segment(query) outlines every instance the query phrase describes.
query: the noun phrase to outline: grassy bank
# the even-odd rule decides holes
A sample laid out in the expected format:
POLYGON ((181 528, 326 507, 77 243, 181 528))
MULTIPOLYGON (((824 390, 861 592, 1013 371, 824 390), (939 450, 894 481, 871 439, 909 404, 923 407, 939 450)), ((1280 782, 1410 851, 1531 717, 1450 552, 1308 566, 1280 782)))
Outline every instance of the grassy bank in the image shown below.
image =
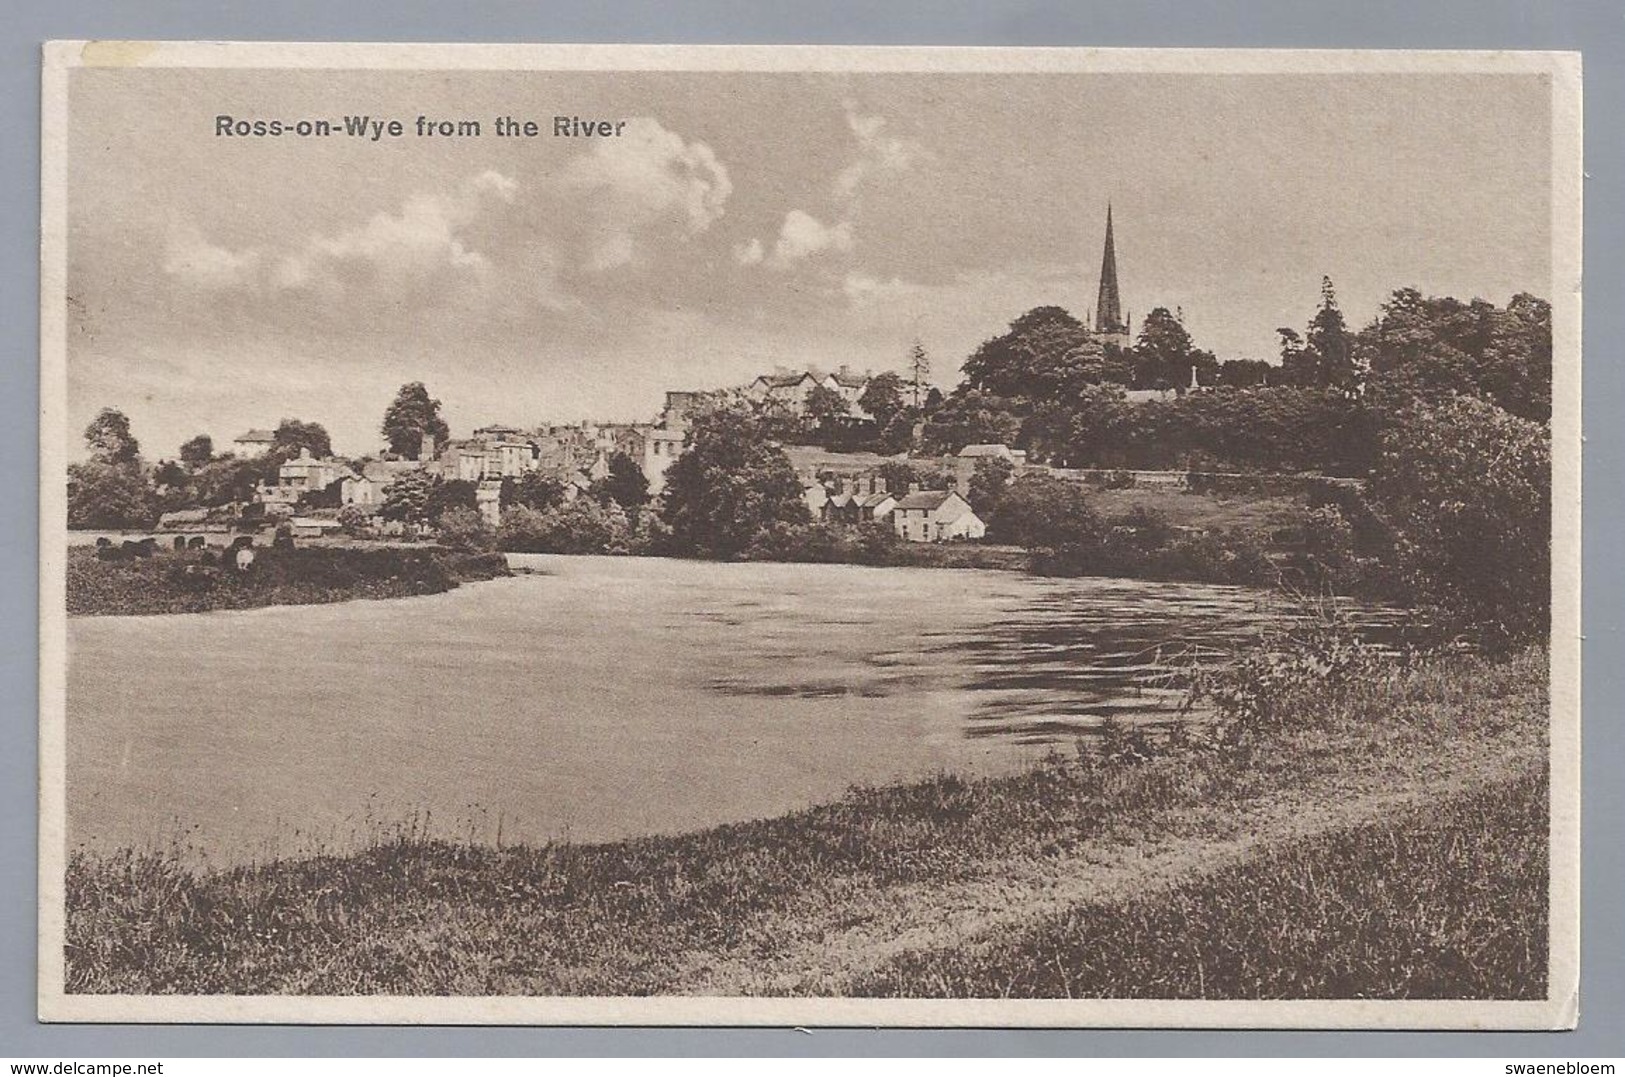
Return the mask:
POLYGON ((253 567, 241 573, 206 551, 158 551, 150 557, 110 561, 99 560, 95 548, 78 547, 67 550, 66 604, 69 615, 148 614, 196 612, 281 605, 330 603, 358 598, 390 598, 444 592, 466 582, 508 575, 506 560, 498 554, 469 555, 436 548, 256 548, 253 567))
POLYGON ((953 777, 854 792, 839 802, 776 818, 684 835, 593 845, 493 848, 401 835, 355 855, 310 857, 221 871, 196 871, 169 856, 72 854, 67 879, 67 987, 71 992, 577 994, 1065 993, 1088 980, 1089 935, 1118 920, 1112 993, 1150 997, 1424 993, 1447 998, 1537 993, 1545 909, 1538 777, 1545 770, 1546 656, 1534 650, 1505 662, 1456 655, 1386 672, 1317 696, 1271 732, 1236 750, 1172 749, 1136 765, 1080 750, 1013 777, 968 781, 953 777), (1217 964, 1273 931, 1278 944, 1215 980, 1217 964), (1011 978, 1011 966, 1058 960, 1055 977, 1011 978), (1152 931, 1184 946, 1151 944, 1152 931))

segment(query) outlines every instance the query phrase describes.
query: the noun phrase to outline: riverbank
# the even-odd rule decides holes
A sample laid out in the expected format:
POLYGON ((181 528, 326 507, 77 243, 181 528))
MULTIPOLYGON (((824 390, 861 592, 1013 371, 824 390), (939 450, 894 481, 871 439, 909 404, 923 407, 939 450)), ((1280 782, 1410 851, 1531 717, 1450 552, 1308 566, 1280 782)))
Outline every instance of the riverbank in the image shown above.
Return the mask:
POLYGON ((70 992, 505 994, 1101 994, 1147 997, 1544 997, 1547 657, 1534 649, 1506 662, 1456 655, 1389 667, 1337 690, 1304 695, 1277 730, 1228 752, 1192 745, 1140 756, 1079 751, 1013 776, 970 781, 951 776, 853 792, 832 805, 676 837, 508 848, 435 839, 414 820, 354 856, 310 856, 221 871, 196 871, 167 855, 73 853, 67 877, 67 985, 70 992), (1090 978, 1093 935, 1110 923, 1120 934, 1100 941, 1113 977, 1090 978), (1137 925, 1190 945, 1141 947, 1127 935, 1137 925), (1037 954, 1057 967, 1023 979, 1006 972, 1037 954))
POLYGON ((239 571, 213 550, 171 551, 160 548, 149 556, 102 561, 93 547, 69 547, 66 557, 66 608, 69 616, 188 613, 282 605, 322 604, 358 599, 392 598, 446 592, 464 583, 510 575, 505 558, 498 554, 468 554, 437 548, 259 547, 249 571, 239 571))

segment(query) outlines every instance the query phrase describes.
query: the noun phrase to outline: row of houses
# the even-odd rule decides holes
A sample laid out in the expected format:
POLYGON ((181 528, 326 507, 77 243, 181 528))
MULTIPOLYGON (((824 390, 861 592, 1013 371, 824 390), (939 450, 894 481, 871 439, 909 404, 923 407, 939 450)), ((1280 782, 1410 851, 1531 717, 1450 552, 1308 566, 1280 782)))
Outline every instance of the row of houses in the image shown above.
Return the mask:
POLYGON ((900 539, 913 542, 933 542, 980 539, 985 536, 986 526, 967 499, 956 490, 923 490, 913 483, 908 491, 890 492, 885 477, 868 474, 834 480, 833 487, 817 480, 803 480, 803 498, 814 517, 826 522, 856 525, 863 523, 889 524, 900 539))

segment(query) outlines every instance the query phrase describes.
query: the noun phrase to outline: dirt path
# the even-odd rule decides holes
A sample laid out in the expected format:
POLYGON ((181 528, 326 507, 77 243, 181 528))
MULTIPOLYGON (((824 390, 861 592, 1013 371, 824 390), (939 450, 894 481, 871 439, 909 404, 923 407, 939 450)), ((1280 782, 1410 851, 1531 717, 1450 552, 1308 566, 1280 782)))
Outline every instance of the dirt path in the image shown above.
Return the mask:
POLYGON ((898 954, 950 945, 973 952, 1002 929, 1020 928, 1079 904, 1129 898, 1218 870, 1292 841, 1383 819, 1544 766, 1544 747, 1523 737, 1505 737, 1461 751, 1434 751, 1406 759, 1401 770, 1320 781, 1256 802, 1247 812, 1213 809, 1186 810, 1167 817, 1163 837, 1126 844, 1106 839, 1056 857, 1015 859, 991 864, 980 878, 948 884, 908 886, 861 894, 806 916, 799 909, 789 936, 784 935, 785 916, 776 918, 774 937, 744 953, 690 952, 674 980, 681 993, 699 995, 842 995, 853 978, 879 967, 898 954))

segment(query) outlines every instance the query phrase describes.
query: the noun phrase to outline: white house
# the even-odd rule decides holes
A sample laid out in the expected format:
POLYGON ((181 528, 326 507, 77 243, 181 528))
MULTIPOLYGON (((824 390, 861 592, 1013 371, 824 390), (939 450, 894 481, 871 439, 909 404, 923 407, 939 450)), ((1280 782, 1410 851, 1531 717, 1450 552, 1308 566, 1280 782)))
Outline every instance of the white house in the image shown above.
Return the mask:
POLYGON ((977 516, 969 503, 956 492, 937 490, 911 492, 896 503, 891 515, 897 535, 906 541, 933 542, 955 539, 979 539, 985 536, 985 523, 977 516))

